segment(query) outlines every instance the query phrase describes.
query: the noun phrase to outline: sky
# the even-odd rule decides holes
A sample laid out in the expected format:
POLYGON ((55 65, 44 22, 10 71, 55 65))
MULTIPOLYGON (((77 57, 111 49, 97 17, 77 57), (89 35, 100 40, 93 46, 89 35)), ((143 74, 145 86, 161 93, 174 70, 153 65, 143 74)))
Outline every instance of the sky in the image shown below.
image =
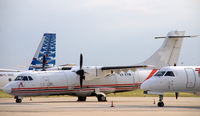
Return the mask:
MULTIPOLYGON (((26 70, 28 68, 44 32, 56 32, 56 64, 79 64, 79 54, 83 52, 84 62, 84 66, 97 65, 111 66, 116 65, 131 65, 139 63, 145 60, 149 57, 162 45, 163 39, 157 40, 153 38, 156 36, 165 36, 169 31, 176 30, 184 30, 187 35, 200 35, 200 0, 0 0, 0 68, 5 68, 26 70)), ((184 39, 178 63, 178 65, 200 65, 200 37, 188 38, 184 39)))

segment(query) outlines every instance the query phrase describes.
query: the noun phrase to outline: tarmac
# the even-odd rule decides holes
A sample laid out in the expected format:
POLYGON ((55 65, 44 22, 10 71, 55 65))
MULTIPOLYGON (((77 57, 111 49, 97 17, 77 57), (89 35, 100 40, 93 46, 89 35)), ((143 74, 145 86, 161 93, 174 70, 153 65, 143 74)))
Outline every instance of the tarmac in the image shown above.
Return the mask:
POLYGON ((180 116, 200 116, 200 97, 179 97, 177 101, 174 97, 164 97, 164 101, 165 105, 164 107, 157 107, 158 97, 107 97, 108 102, 97 102, 97 99, 94 97, 88 97, 86 102, 76 102, 77 98, 75 97, 43 97, 37 98, 33 97, 31 101, 30 98, 24 98, 22 103, 15 103, 15 100, 12 98, 0 98, 0 116, 57 116, 130 116, 128 115, 135 116, 167 116, 171 115, 180 116), (112 101, 114 107, 112 107, 112 101))

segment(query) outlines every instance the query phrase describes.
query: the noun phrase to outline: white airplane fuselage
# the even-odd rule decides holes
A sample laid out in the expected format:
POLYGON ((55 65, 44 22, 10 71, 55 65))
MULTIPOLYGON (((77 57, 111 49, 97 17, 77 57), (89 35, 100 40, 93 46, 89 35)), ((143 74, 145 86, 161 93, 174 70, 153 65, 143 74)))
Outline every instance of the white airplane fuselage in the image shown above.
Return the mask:
MULTIPOLYGON (((100 77, 96 76, 92 77, 85 76, 90 80, 84 81, 83 82, 83 86, 84 87, 80 88, 80 78, 76 73, 71 70, 67 70, 69 71, 44 71, 24 72, 19 75, 20 76, 29 76, 34 80, 16 80, 11 82, 7 85, 5 86, 3 90, 10 94, 14 96, 22 96, 20 97, 28 96, 59 95, 63 95, 84 96, 91 96, 95 95, 99 92, 102 92, 106 94, 116 92, 120 92, 134 90, 139 88, 141 84, 148 76, 152 74, 152 70, 138 70, 134 72, 130 71, 126 72, 120 72, 120 74, 114 73, 107 75, 104 77, 100 77)), ((153 71, 154 74, 156 72, 154 71, 153 71)))
POLYGON ((147 80, 141 85, 141 89, 145 90, 143 91, 156 92, 189 92, 196 93, 200 92, 200 66, 172 66, 170 67, 166 67, 162 68, 157 72, 162 72, 164 73, 159 76, 156 74, 151 78, 147 80), (168 73, 170 71, 174 73, 174 77, 173 75, 167 75, 167 71, 168 73))
POLYGON ((24 72, 19 75, 18 74, 19 78, 5 86, 3 89, 5 92, 15 96, 16 102, 21 104, 21 98, 19 97, 28 96, 53 95, 71 95, 78 96, 78 101, 85 101, 87 96, 97 96, 98 101, 106 101, 106 94, 116 92, 121 92, 133 90, 138 89, 143 81, 149 78, 160 68, 164 66, 169 66, 176 65, 179 56, 183 38, 192 36, 184 36, 185 31, 171 31, 164 37, 156 37, 159 38, 165 38, 165 39, 161 47, 151 56, 146 60, 138 65, 122 66, 94 66, 82 67, 83 62, 82 53, 80 56, 80 67, 74 67, 76 66, 61 68, 60 71, 58 66, 58 71, 37 71, 39 72, 32 71, 28 72, 24 72))

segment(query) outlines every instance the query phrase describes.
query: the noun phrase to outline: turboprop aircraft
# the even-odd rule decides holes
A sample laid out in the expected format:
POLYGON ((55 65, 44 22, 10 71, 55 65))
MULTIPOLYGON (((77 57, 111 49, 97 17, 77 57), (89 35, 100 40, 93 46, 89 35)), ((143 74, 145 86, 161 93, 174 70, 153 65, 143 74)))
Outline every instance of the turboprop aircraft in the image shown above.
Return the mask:
POLYGON ((80 58, 80 66, 76 66, 68 67, 63 70, 49 71, 38 71, 24 72, 18 75, 14 81, 6 85, 3 89, 6 93, 14 95, 17 103, 21 103, 23 97, 30 96, 53 95, 70 95, 77 96, 79 101, 86 101, 86 96, 96 96, 99 101, 106 101, 106 94, 117 92, 131 91, 132 90, 138 89, 143 81, 149 78, 158 70, 153 68, 159 68, 165 66, 171 66, 177 63, 182 43, 183 37, 192 37, 190 36, 184 36, 184 31, 173 31, 168 33, 167 37, 156 37, 159 38, 165 38, 164 42, 160 49, 154 53, 151 57, 142 63, 137 64, 139 65, 123 66, 83 66, 83 57, 81 53, 80 58))
MULTIPOLYGON (((31 63, 28 70, 42 70, 42 65, 43 57, 44 53, 46 58, 45 66, 49 68, 53 67, 55 66, 56 44, 56 34, 54 33, 44 33, 44 34, 39 45, 31 63)), ((23 72, 22 70, 5 69, 0 69, 0 89, 1 89, 9 82, 15 79, 17 75, 23 72)))
POLYGON ((171 66, 167 67, 164 67, 159 70, 154 76, 147 80, 142 83, 141 88, 144 92, 146 94, 154 94, 159 95, 159 98, 158 107, 163 107, 164 105, 163 101, 163 96, 164 92, 175 92, 176 98, 177 100, 178 96, 178 92, 187 92, 197 94, 199 91, 200 93, 200 66, 171 66))

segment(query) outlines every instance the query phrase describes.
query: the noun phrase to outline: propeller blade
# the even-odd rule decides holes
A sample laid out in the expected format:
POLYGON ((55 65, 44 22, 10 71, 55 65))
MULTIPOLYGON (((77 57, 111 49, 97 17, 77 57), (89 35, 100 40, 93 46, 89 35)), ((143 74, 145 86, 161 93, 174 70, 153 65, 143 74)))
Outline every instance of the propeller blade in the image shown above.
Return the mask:
POLYGON ((176 99, 178 99, 179 93, 177 92, 175 92, 176 99))
POLYGON ((83 79, 80 77, 80 87, 82 88, 83 79))
POLYGON ((86 72, 82 69, 83 63, 83 56, 84 55, 80 54, 80 68, 77 72, 76 70, 76 74, 80 76, 80 87, 82 88, 83 81, 85 78, 84 73, 86 72))
POLYGON ((80 70, 82 69, 83 61, 83 57, 81 53, 80 55, 80 70))
POLYGON ((44 56, 43 54, 43 58, 42 67, 42 71, 45 71, 46 57, 45 54, 44 56))
POLYGON ((84 74, 83 76, 82 74, 80 77, 80 86, 82 89, 83 81, 85 78, 84 74))

